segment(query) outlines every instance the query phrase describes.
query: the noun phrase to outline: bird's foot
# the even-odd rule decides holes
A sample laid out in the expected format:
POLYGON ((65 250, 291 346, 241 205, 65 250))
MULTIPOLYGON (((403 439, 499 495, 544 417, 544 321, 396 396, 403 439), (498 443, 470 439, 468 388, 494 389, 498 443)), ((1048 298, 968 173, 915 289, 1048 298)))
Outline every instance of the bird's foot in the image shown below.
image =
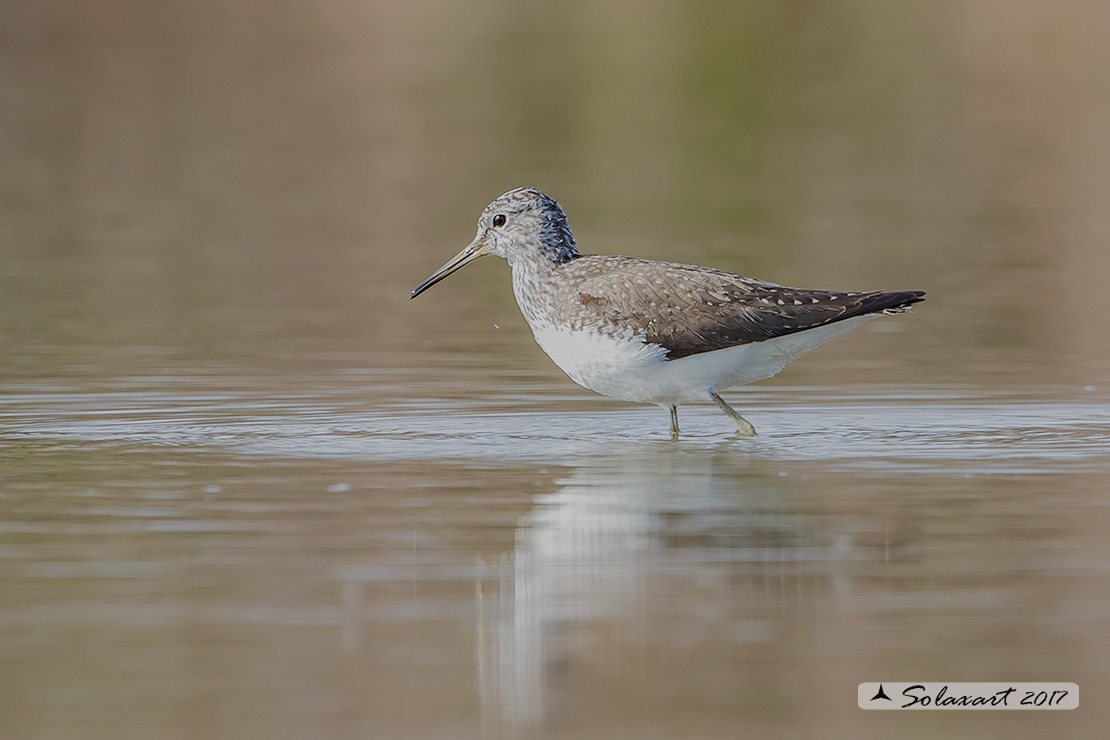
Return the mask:
POLYGON ((741 437, 753 437, 757 436, 756 430, 752 424, 745 419, 723 400, 719 394, 714 389, 710 389, 709 393, 711 398, 721 409, 724 413, 730 417, 737 426, 737 434, 741 437))
POLYGON ((737 435, 741 437, 753 437, 757 436, 757 432, 752 424, 738 414, 734 420, 738 426, 737 435))

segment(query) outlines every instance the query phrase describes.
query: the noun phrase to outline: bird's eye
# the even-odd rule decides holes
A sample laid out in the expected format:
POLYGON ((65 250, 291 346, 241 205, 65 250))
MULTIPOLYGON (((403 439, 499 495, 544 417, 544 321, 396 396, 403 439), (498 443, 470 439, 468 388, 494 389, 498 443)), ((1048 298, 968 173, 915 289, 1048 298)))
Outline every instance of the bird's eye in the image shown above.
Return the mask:
POLYGON ((507 220, 505 214, 498 214, 493 217, 492 221, 493 227, 499 227, 504 226, 507 220))

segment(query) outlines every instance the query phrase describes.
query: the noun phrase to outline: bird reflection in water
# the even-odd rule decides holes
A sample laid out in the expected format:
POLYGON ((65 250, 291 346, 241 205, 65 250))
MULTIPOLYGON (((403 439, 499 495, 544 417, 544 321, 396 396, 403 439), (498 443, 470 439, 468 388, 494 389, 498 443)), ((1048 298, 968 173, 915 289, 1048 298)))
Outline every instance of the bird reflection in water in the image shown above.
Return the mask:
POLYGON ((651 457, 619 455, 575 468, 555 492, 536 497, 532 511, 518 522, 515 550, 495 564, 496 574, 478 581, 477 662, 484 722, 556 727, 569 720, 599 676, 589 674, 636 676, 651 670, 660 655, 698 645, 769 642, 778 638, 778 617, 785 604, 799 605, 819 580, 835 582, 846 577, 837 562, 858 557, 850 536, 820 534, 811 517, 786 510, 782 494, 784 482, 777 472, 738 463, 728 451, 708 456, 700 455, 651 457))

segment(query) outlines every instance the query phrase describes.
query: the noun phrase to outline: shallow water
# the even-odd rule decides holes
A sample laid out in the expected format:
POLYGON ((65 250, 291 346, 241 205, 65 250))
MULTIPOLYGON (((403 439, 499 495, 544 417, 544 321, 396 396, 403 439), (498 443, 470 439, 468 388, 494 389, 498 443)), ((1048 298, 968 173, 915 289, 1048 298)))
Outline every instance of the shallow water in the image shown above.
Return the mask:
POLYGON ((0 4, 0 550, 0 738, 364 738, 1103 737, 1110 676, 1110 291, 1107 155, 1101 3, 951 4, 927 13, 894 2, 750 6, 726 3, 551 6, 323 2, 277 6, 245 0, 177 6, 112 0, 92 5, 0 4), (681 408, 682 438, 671 441, 666 410, 607 401, 575 387, 537 349, 513 302, 504 265, 486 259, 411 302, 407 291, 470 240, 478 210, 503 190, 526 183, 547 189, 565 204, 582 249, 707 264, 794 285, 929 290, 915 313, 873 322, 817 350, 773 380, 725 393, 760 433, 742 440, 712 405, 681 408), (870 681, 1076 681, 1081 709, 1054 713, 866 713, 855 707, 855 685, 870 681))
MULTIPOLYGON (((758 734, 789 726, 818 737, 833 716, 843 738, 890 731, 898 721, 864 716, 852 705, 850 688, 874 677, 1041 680, 1064 676, 1088 690, 1105 684, 1105 662, 1098 650, 1110 611, 1106 585, 1110 400, 1094 391, 1049 395, 899 388, 876 393, 785 386, 730 394, 762 431, 755 440, 737 439, 715 408, 684 408, 684 437, 671 442, 664 410, 599 402, 561 387, 507 381, 476 388, 473 402, 438 398, 435 383, 405 385, 402 373, 335 373, 314 392, 255 377, 131 377, 94 390, 53 383, 12 383, 5 398, 0 642, 7 680, 3 713, 26 737, 175 736, 495 736, 535 732, 560 737, 609 737, 633 730, 649 737, 730 736, 739 717, 758 734)), ((929 720, 934 731, 999 727, 1032 737, 1062 722, 1057 717, 1016 720, 994 717, 929 720)))

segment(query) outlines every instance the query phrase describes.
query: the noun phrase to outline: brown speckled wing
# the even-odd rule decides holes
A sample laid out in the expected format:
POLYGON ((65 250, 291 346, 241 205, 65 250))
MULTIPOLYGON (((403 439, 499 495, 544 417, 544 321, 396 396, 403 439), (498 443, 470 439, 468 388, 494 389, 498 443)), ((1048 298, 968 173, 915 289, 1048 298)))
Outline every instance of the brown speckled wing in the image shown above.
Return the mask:
POLYGON ((765 340, 811 329, 854 317, 881 312, 895 313, 925 299, 923 291, 852 293, 791 288, 707 268, 618 257, 585 256, 564 266, 576 274, 576 291, 566 299, 578 305, 565 307, 589 322, 615 327, 632 325, 645 333, 647 341, 658 344, 668 350, 668 360, 765 340), (582 314, 592 314, 592 321, 582 314))

